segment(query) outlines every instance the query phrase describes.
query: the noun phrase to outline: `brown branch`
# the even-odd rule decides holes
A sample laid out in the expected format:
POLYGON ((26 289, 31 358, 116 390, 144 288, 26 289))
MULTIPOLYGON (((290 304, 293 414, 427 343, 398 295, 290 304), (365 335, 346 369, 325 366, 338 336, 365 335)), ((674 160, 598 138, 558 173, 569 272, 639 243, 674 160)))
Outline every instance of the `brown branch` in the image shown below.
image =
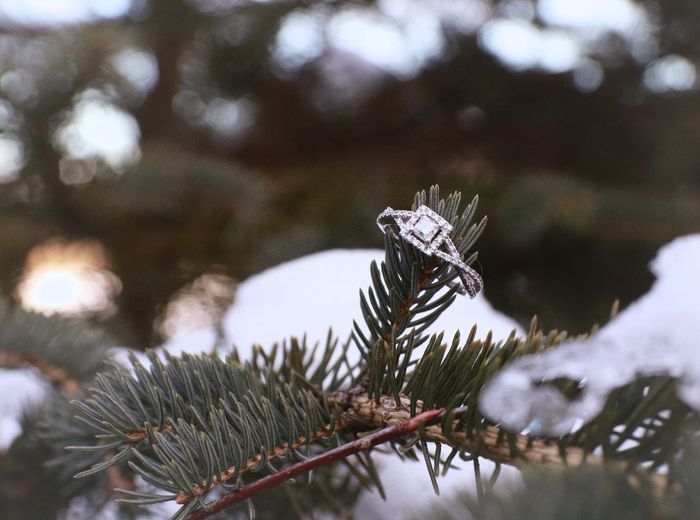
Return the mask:
POLYGON ((188 516, 186 520, 201 520, 243 501, 258 493, 276 486, 290 479, 306 473, 317 468, 340 460, 369 449, 373 447, 417 431, 420 427, 434 424, 440 421, 445 413, 445 409, 433 409, 421 413, 415 416, 362 437, 358 439, 293 465, 276 473, 266 476, 216 500, 206 508, 194 512, 188 516))
POLYGON ((17 369, 26 366, 31 366, 35 368, 55 385, 63 390, 67 394, 72 395, 77 392, 79 385, 78 381, 68 375, 64 369, 50 363, 46 362, 34 353, 22 354, 10 352, 0 351, 0 367, 17 369))
MULTIPOLYGON (((586 451, 577 446, 569 446, 563 454, 557 442, 543 438, 534 438, 521 434, 515 435, 513 446, 503 437, 503 430, 496 426, 489 426, 476 430, 472 429, 453 431, 448 437, 442 430, 441 424, 426 425, 424 434, 426 439, 461 449, 478 456, 497 462, 515 466, 519 466, 530 462, 539 464, 543 463, 562 466, 577 466, 587 461, 598 460, 598 458, 586 458, 586 451)), ((377 427, 398 424, 411 418, 410 397, 401 395, 401 401, 397 404, 393 397, 383 395, 378 402, 365 393, 354 393, 351 398, 349 414, 359 424, 368 424, 377 427)), ((453 410, 453 419, 458 419, 468 410, 465 406, 453 410)), ((417 404, 418 412, 423 408, 420 400, 417 404)))
POLYGON ((385 342, 389 343, 391 339, 398 333, 401 328, 401 323, 405 321, 408 317, 411 307, 416 303, 417 297, 431 279, 433 274, 439 264, 435 261, 430 265, 425 267, 422 271, 416 286, 415 296, 411 297, 410 295, 404 300, 398 312, 398 315, 390 330, 388 335, 383 338, 385 342))
MULTIPOLYGON (((418 295, 423 291, 433 276, 438 264, 435 259, 432 264, 423 268, 416 285, 416 290, 413 296, 407 294, 400 307, 390 328, 385 328, 381 335, 384 348, 379 350, 376 365, 384 370, 386 368, 388 352, 397 335, 404 328, 409 316, 411 307, 416 303, 418 295)), ((373 393, 375 394, 375 401, 379 404, 382 388, 375 388, 373 393)))
MULTIPOLYGON (((259 466, 263 457, 259 454, 246 461, 241 467, 229 467, 218 475, 214 475, 210 482, 203 481, 192 486, 194 493, 179 492, 174 501, 179 504, 186 504, 203 495, 217 486, 231 479, 259 466)), ((308 443, 312 443, 328 436, 336 430, 329 424, 314 433, 311 439, 301 436, 291 444, 285 442, 277 446, 267 454, 267 460, 272 461, 276 458, 284 456, 292 450, 295 450, 308 443)), ((144 429, 127 433, 127 441, 136 444, 141 443, 150 437, 144 429)), ((152 425, 151 431, 165 433, 173 430, 172 426, 166 424, 161 428, 152 425)), ((113 486, 116 488, 125 486, 113 486)))
MULTIPOLYGON (((211 483, 203 482, 193 486, 194 494, 191 493, 179 492, 175 500, 177 504, 185 504, 204 494, 212 489, 216 486, 229 480, 232 478, 259 466, 263 456, 259 454, 248 460, 245 465, 239 468, 232 467, 211 479, 211 483)), ((282 457, 291 450, 295 450, 307 443, 316 441, 331 434, 334 430, 330 425, 316 431, 312 439, 308 440, 302 435, 290 446, 287 442, 283 443, 268 453, 267 459, 271 461, 278 457, 282 457)))
MULTIPOLYGON (((221 497, 205 508, 191 513, 185 520, 201 520, 243 501, 259 493, 319 467, 332 463, 386 442, 394 440, 422 429, 421 434, 427 440, 445 444, 493 461, 518 467, 528 464, 544 464, 561 467, 575 467, 586 463, 601 464, 605 461, 600 456, 588 457, 584 449, 577 446, 570 446, 561 452, 557 442, 546 439, 535 439, 518 433, 510 443, 503 435, 503 431, 497 426, 488 426, 482 429, 453 431, 449 436, 443 432, 441 423, 447 411, 443 408, 421 411, 421 402, 417 405, 418 415, 410 416, 410 398, 402 395, 399 404, 391 396, 383 396, 377 401, 357 388, 331 396, 331 401, 345 408, 345 414, 336 426, 336 430, 351 430, 359 426, 366 431, 373 428, 379 429, 356 440, 310 458, 243 486, 239 490, 221 497)), ((457 420, 469 410, 465 405, 450 411, 451 420, 457 420)), ((659 489, 665 489, 666 479, 662 478, 652 483, 659 489)))
MULTIPOLYGON (((563 456, 556 442, 543 439, 532 439, 524 435, 516 435, 514 449, 501 437, 499 427, 489 426, 479 431, 454 431, 448 438, 438 423, 444 418, 445 410, 441 408, 420 412, 422 403, 418 403, 419 414, 411 417, 409 396, 402 396, 398 404, 391 396, 383 396, 377 401, 357 388, 330 396, 329 401, 346 409, 345 415, 336 426, 336 430, 352 430, 358 426, 366 430, 380 428, 373 433, 329 451, 322 453, 262 478, 216 500, 209 507, 193 512, 186 520, 203 519, 231 506, 241 502, 260 492, 276 486, 289 479, 381 444, 414 432, 423 425, 425 439, 460 448, 473 454, 498 462, 519 467, 526 463, 545 463, 557 466, 577 466, 585 462, 585 451, 577 447, 569 447, 563 456)), ((185 504, 238 473, 232 468, 213 480, 211 485, 199 484, 195 486, 196 494, 180 493, 176 499, 176 503, 185 504)), ((459 419, 467 410, 466 406, 451 410, 452 419, 459 419)), ((245 471, 260 462, 259 456, 250 461, 241 471, 245 471)), ((272 452, 271 457, 287 451, 286 445, 272 452)))

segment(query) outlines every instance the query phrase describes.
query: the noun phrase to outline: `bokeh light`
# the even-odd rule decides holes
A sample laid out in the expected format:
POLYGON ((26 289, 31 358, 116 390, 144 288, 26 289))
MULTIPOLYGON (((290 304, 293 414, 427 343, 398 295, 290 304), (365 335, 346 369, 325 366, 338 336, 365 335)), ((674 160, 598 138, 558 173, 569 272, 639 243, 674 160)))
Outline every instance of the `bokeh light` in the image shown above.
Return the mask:
POLYGON ((132 115, 111 103, 97 92, 90 91, 83 94, 73 109, 69 117, 56 132, 56 142, 61 149, 75 159, 89 159, 97 157, 102 159, 112 168, 117 171, 122 171, 137 162, 140 156, 139 140, 140 132, 138 124, 132 115))
POLYGON ((98 243, 90 241, 70 242, 51 241, 33 248, 27 257, 23 274, 16 291, 22 306, 27 309, 47 314, 81 315, 114 311, 114 299, 121 289, 119 279, 107 269, 107 263, 105 251, 98 243))

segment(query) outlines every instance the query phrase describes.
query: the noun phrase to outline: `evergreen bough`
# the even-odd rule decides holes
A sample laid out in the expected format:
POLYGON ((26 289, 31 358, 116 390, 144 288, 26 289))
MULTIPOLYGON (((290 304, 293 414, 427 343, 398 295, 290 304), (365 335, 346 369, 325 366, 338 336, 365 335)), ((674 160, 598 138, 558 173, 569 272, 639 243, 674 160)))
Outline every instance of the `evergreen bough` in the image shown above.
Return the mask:
MULTIPOLYGON (((59 374, 58 390, 73 396, 72 406, 59 394, 40 416, 37 437, 55 453, 49 464, 82 480, 108 475, 121 503, 145 506, 171 500, 181 505, 173 520, 204 518, 247 500, 249 514, 255 514, 251 499, 285 481, 308 475, 307 487, 329 495, 333 481, 346 488, 349 478, 362 486, 383 490, 370 454, 374 445, 389 444, 399 456, 422 457, 437 493, 440 476, 452 468, 454 457, 474 461, 478 501, 466 496, 453 499, 442 515, 448 519, 456 511, 470 511, 478 518, 514 518, 524 498, 516 493, 507 498, 489 492, 502 464, 516 465, 526 474, 527 500, 541 518, 558 518, 569 495, 610 485, 653 517, 667 517, 694 507, 689 498, 673 508, 664 497, 677 496, 698 482, 685 457, 694 457, 699 415, 675 398, 674 381, 667 376, 642 379, 613 391, 602 414, 575 432, 555 439, 505 430, 482 415, 477 405, 483 385, 505 364, 520 356, 556 347, 569 337, 562 331, 542 332, 534 318, 525 338, 512 333, 506 340, 477 339, 475 325, 465 338, 425 332, 455 299, 457 274, 451 266, 423 253, 390 232, 384 238, 385 260, 370 266, 372 286, 359 294, 363 321, 354 323, 351 338, 344 342, 330 334, 324 344, 311 346, 297 338, 275 346, 268 352, 256 346, 252 359, 240 360, 235 350, 224 358, 211 354, 173 356, 150 351, 145 364, 131 355, 129 367, 100 361, 104 356, 81 325, 76 336, 66 335, 64 324, 1 307, 5 342, 0 348, 0 362, 13 367, 26 362, 59 374), (37 320, 60 331, 55 340, 25 341, 11 331, 26 329, 24 320, 37 320), (496 470, 487 482, 480 475, 480 457, 496 462, 496 470), (50 346, 64 337, 74 337, 74 343, 61 351, 67 356, 56 356, 50 346), (82 371, 75 371, 81 352, 92 354, 82 371), (360 362, 351 363, 348 349, 360 349, 360 362), (328 478, 313 480, 313 471, 323 472, 328 478), (557 468, 532 474, 533 467, 557 468), (338 473, 332 469, 340 462, 346 469, 338 473), (146 485, 134 486, 134 475, 146 485)), ((416 195, 412 209, 426 205, 453 225, 452 239, 466 265, 477 259, 473 248, 487 220, 474 221, 477 197, 461 211, 458 192, 442 200, 437 187, 416 195)), ((575 398, 582 381, 551 381, 566 397, 575 398)), ((620 509, 620 501, 608 500, 603 506, 620 509)))

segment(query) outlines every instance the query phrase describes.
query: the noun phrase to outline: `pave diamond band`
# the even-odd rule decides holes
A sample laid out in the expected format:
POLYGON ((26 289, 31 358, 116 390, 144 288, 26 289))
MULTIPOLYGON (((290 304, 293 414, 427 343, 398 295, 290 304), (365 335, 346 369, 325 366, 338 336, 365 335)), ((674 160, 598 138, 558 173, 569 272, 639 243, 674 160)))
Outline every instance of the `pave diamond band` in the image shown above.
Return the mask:
POLYGON ((457 289, 460 294, 468 294, 473 298, 484 286, 481 278, 476 271, 464 263, 456 247, 449 236, 454 227, 442 217, 423 204, 416 211, 398 210, 387 208, 377 217, 377 224, 384 233, 390 232, 402 238, 424 253, 441 259, 454 266, 462 283, 457 289))

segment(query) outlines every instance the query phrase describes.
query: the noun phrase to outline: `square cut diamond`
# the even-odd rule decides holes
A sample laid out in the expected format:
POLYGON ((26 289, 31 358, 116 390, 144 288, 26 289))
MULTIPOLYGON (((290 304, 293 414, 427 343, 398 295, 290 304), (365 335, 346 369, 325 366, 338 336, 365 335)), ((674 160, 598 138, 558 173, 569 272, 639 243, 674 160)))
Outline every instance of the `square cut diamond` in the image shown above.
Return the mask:
POLYGON ((440 232, 440 225, 428 216, 424 215, 417 220, 413 226, 414 232, 423 242, 428 243, 440 232))

